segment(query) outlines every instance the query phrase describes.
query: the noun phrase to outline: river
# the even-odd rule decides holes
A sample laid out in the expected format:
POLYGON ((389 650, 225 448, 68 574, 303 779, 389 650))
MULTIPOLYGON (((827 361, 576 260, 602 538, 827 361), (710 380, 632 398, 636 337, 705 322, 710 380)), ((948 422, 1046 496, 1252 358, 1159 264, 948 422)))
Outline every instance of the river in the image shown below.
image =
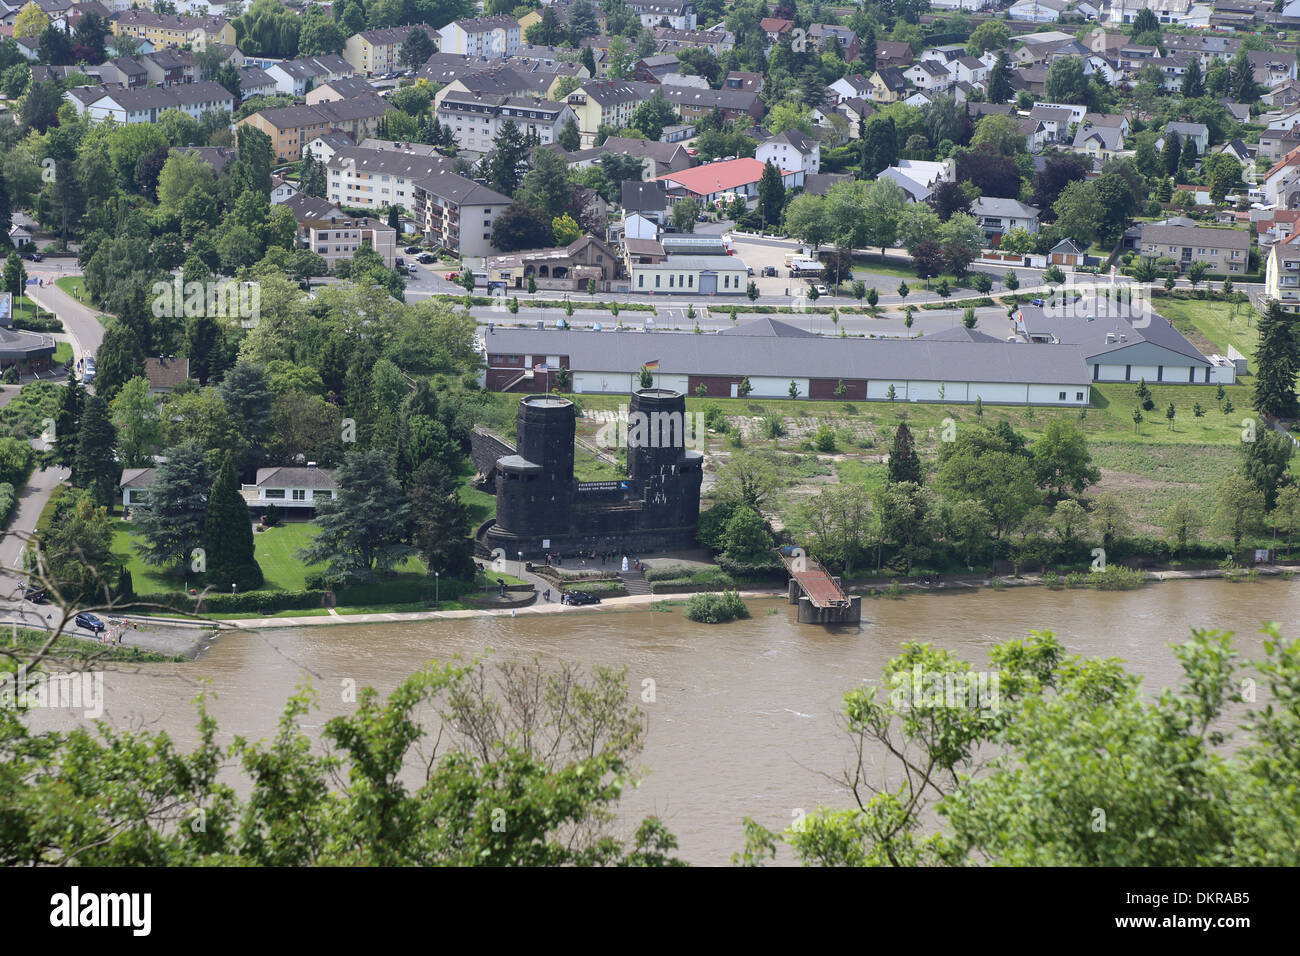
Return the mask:
MULTIPOLYGON (((1072 653, 1126 659, 1152 694, 1178 680, 1177 664, 1167 645, 1185 641, 1192 627, 1231 629, 1243 657, 1262 657, 1261 621, 1278 620, 1293 637, 1300 612, 1300 581, 1270 580, 1232 584, 1219 580, 1168 582, 1122 593, 1022 588, 865 600, 862 627, 831 629, 795 624, 792 608, 776 600, 752 601, 752 619, 723 626, 694 625, 675 610, 581 613, 224 633, 197 661, 114 671, 105 676, 106 716, 118 728, 166 729, 183 747, 195 741, 193 700, 201 679, 209 679, 223 741, 238 733, 254 739, 271 737, 286 698, 305 678, 321 691, 321 711, 306 718, 307 732, 316 733, 323 719, 346 711, 338 688, 347 679, 385 691, 429 660, 494 653, 627 667, 631 695, 639 700, 644 679, 654 680, 655 702, 642 704, 650 720, 642 761, 649 772, 640 788, 626 792, 620 810, 628 822, 657 812, 680 840, 680 855, 697 864, 724 864, 743 844, 741 821, 746 814, 775 829, 788 825, 796 811, 848 804, 849 795, 834 783, 853 756, 837 722, 842 694, 862 681, 878 679, 884 664, 906 640, 925 640, 983 666, 989 645, 1037 629, 1052 629, 1072 653)), ((75 719, 67 712, 33 711, 34 727, 67 726, 75 719)))

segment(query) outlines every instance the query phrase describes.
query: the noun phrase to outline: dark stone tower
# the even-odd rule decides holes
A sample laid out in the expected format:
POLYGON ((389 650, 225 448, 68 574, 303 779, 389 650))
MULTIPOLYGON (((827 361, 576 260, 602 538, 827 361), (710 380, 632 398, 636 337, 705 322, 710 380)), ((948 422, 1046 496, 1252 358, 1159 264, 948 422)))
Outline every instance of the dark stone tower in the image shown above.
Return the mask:
MULTIPOLYGON (((498 463, 496 531, 502 536, 521 539, 519 549, 531 554, 537 546, 529 543, 532 539, 558 538, 568 533, 574 489, 573 473, 575 424, 575 407, 566 399, 531 395, 520 402, 517 418, 518 454, 502 458, 498 463)), ((500 546, 510 549, 510 542, 503 540, 500 546)))

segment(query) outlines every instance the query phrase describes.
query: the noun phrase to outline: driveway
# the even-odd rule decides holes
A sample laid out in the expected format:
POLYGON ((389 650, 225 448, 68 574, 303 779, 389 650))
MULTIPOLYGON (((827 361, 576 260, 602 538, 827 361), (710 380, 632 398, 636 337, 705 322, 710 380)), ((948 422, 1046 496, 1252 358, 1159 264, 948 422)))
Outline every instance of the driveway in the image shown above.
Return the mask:
POLYGON ((66 332, 73 345, 74 358, 79 358, 87 352, 96 353, 103 339, 104 330, 101 320, 102 314, 80 302, 54 285, 48 276, 41 276, 48 281, 44 286, 28 286, 27 293, 33 300, 56 315, 63 323, 66 332))

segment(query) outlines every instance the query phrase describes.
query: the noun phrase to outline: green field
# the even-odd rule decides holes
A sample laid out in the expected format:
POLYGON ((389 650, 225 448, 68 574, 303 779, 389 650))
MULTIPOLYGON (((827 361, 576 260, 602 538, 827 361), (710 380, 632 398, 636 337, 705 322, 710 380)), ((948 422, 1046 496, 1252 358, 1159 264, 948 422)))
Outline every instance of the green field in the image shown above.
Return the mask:
POLYGON ((1238 303, 1159 296, 1153 299, 1153 307, 1204 352, 1215 351, 1226 356, 1228 345, 1234 346, 1249 359, 1253 359, 1258 339, 1257 313, 1249 303, 1238 303))
POLYGON ((56 345, 56 349, 51 360, 55 367, 63 366, 71 362, 73 358, 73 351, 71 343, 64 341, 59 341, 56 345))

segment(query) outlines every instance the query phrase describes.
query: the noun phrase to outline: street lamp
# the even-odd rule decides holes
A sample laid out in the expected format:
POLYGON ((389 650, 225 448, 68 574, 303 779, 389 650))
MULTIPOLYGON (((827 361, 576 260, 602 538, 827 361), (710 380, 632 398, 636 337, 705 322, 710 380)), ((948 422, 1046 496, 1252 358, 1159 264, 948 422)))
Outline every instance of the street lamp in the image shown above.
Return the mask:
POLYGON ((435 570, 435 607, 440 603, 439 594, 439 572, 435 570))
POLYGON ((522 551, 517 552, 519 560, 519 576, 522 581, 523 569, 523 562, 522 551))

